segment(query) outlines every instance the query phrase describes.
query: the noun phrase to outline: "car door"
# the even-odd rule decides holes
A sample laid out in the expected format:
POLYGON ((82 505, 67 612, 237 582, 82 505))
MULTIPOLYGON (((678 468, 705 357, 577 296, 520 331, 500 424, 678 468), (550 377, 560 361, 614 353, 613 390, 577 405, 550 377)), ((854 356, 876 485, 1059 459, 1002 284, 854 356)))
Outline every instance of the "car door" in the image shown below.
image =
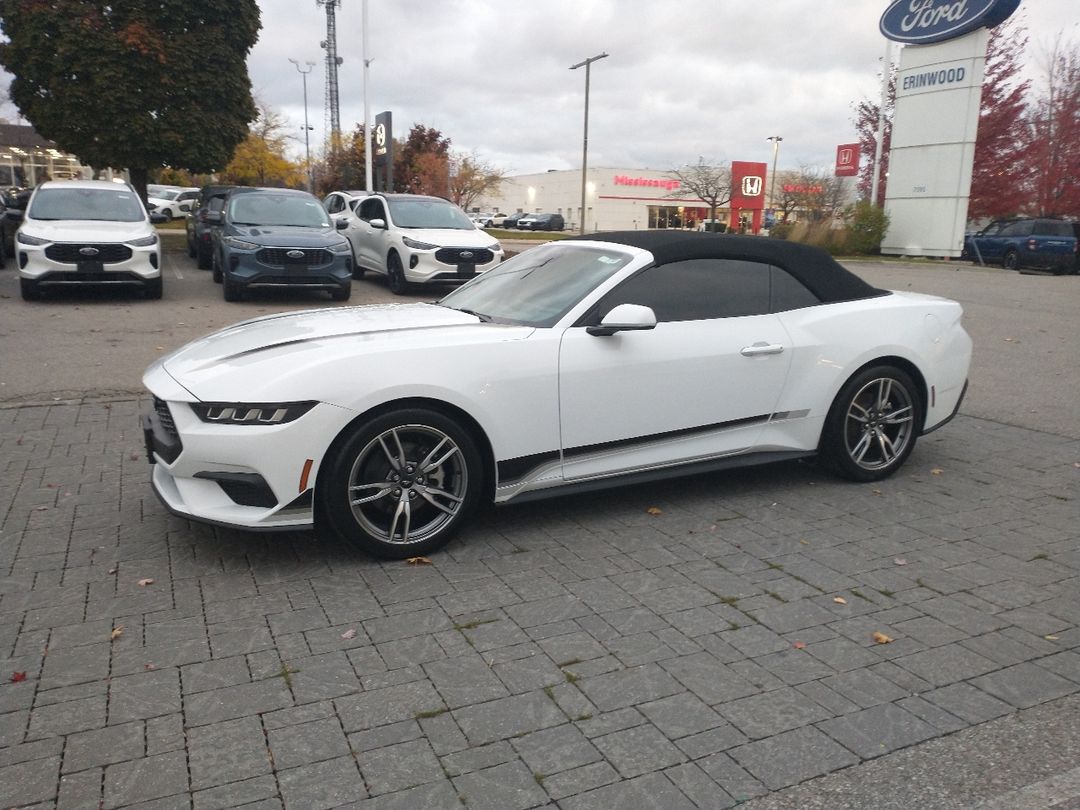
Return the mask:
POLYGON ((712 259, 695 259, 646 268, 606 295, 581 324, 565 330, 560 349, 560 418, 565 477, 568 481, 627 472, 648 470, 750 450, 782 393, 791 357, 788 333, 769 306, 770 266, 762 263, 712 259), (610 336, 589 335, 586 327, 623 302, 650 306, 658 320, 653 330, 618 332, 610 336))
POLYGON ((373 197, 362 200, 356 209, 357 215, 356 221, 345 234, 350 235, 357 261, 362 267, 386 274, 385 255, 385 244, 387 237, 386 227, 378 228, 371 226, 372 220, 381 220, 387 224, 387 217, 383 200, 373 197))
POLYGON ((980 241, 980 248, 983 252, 983 261, 1001 263, 1005 255, 1010 249, 1014 249, 1021 240, 1031 234, 1032 224, 1031 220, 1019 220, 1006 224, 996 233, 980 241))

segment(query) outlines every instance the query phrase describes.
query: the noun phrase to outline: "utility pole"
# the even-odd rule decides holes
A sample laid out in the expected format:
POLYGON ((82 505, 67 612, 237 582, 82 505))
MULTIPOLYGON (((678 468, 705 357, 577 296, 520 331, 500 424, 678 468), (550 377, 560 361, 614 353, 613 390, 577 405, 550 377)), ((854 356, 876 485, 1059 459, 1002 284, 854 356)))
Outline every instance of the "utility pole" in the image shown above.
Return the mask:
POLYGON ((313 181, 311 168, 309 134, 311 128, 308 121, 308 105, 306 83, 307 76, 312 70, 315 64, 313 61, 304 61, 308 68, 305 70, 301 68, 299 61, 289 58, 289 61, 294 64, 303 77, 304 123, 305 145, 305 163, 307 183, 307 190, 310 194, 313 190, 313 181))
POLYGON ((584 66, 586 70, 585 93, 583 149, 581 193, 580 232, 583 236, 586 231, 586 197, 587 175, 588 132, 589 110, 590 72, 591 63, 610 56, 605 52, 587 59, 569 67, 570 70, 575 70, 584 66))
POLYGON ((773 145, 773 159, 772 174, 770 186, 769 202, 771 207, 775 210, 775 191, 777 162, 780 143, 783 141, 783 137, 778 135, 766 137, 766 141, 772 141, 773 145))

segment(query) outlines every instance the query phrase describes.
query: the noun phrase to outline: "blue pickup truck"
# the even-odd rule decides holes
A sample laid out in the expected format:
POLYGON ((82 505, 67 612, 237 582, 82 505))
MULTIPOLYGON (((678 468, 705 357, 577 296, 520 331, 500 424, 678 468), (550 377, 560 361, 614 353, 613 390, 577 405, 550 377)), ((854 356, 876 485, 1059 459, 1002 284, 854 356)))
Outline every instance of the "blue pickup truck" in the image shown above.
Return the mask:
POLYGON ((1004 268, 1017 270, 1028 269, 1048 270, 1058 274, 1076 274, 1080 269, 1078 254, 1079 224, 1063 220, 1040 218, 1019 218, 1006 220, 996 220, 979 232, 966 236, 962 257, 983 264, 1001 264, 1004 268))

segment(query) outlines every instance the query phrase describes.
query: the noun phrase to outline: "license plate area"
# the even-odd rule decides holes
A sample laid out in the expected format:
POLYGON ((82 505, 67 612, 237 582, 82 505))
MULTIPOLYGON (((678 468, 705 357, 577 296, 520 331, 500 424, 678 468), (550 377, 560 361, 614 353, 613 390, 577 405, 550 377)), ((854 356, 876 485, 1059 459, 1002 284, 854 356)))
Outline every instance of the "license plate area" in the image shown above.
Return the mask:
POLYGON ((79 260, 76 265, 77 272, 88 274, 100 274, 104 272, 104 266, 102 260, 79 260))
POLYGON ((476 275, 476 265, 473 263, 458 263, 456 273, 459 278, 470 278, 476 275))

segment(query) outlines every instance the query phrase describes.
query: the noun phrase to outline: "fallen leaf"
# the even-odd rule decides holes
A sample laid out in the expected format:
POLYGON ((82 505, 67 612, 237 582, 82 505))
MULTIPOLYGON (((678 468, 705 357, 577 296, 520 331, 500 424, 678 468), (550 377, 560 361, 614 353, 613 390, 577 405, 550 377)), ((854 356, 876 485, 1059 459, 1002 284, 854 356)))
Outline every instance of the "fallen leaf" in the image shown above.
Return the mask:
POLYGON ((27 673, 24 671, 14 671, 10 677, 10 682, 15 683, 25 681, 27 678, 27 673))
POLYGON ((47 511, 49 507, 42 505, 44 506, 40 506, 36 507, 34 511, 42 512, 43 511, 47 511))
POLYGON ((1080 462, 1076 462, 1073 464, 1074 468, 1080 469, 1080 462))
POLYGON ((354 629, 349 629, 340 635, 341 638, 347 640, 354 638, 358 632, 354 629))
POLYGON ((154 578, 146 578, 138 580, 137 585, 140 587, 145 587, 154 583, 154 578))
POLYGON ((1055 635, 1048 635, 1044 636, 1045 641, 1046 640, 1054 641, 1059 640, 1059 637, 1055 635))
POLYGON ((647 511, 648 514, 655 516, 662 514, 662 510, 657 507, 650 507, 647 511))
POLYGON ((805 641, 798 640, 792 643, 793 648, 801 650, 807 646, 805 641))
POLYGON ((874 641, 879 644, 886 644, 895 640, 893 638, 879 631, 875 631, 872 636, 874 641))
POLYGON ((112 641, 118 638, 124 633, 124 625, 118 625, 111 631, 110 638, 112 641))
POLYGON ((129 459, 133 461, 137 461, 141 458, 140 454, 136 453, 137 452, 133 452, 129 454, 129 459))
POLYGON ((118 569, 114 567, 108 570, 107 573, 111 575, 116 574, 118 569))
POLYGON ((937 476, 941 475, 944 471, 940 468, 934 468, 930 470, 931 474, 937 476))
POLYGON ((406 559, 407 564, 412 565, 431 565, 432 561, 426 557, 420 556, 416 556, 414 557, 410 557, 406 559))
POLYGON ((1006 342, 1014 342, 1015 340, 1016 339, 1011 337, 1008 337, 1004 338, 1005 343, 1006 342))
POLYGON ((834 602, 842 605, 846 605, 847 604, 847 600, 842 597, 838 596, 833 598, 834 602))
POLYGON ((882 493, 883 492, 879 489, 875 488, 871 490, 873 495, 881 495, 882 493))
POLYGON ((156 669, 156 665, 151 662, 144 663, 144 671, 153 671, 156 669))
POLYGON ((902 558, 894 558, 894 564, 900 566, 907 565, 908 563, 906 559, 902 558))
POLYGON ((809 545, 809 541, 800 538, 799 543, 805 545, 809 545))

